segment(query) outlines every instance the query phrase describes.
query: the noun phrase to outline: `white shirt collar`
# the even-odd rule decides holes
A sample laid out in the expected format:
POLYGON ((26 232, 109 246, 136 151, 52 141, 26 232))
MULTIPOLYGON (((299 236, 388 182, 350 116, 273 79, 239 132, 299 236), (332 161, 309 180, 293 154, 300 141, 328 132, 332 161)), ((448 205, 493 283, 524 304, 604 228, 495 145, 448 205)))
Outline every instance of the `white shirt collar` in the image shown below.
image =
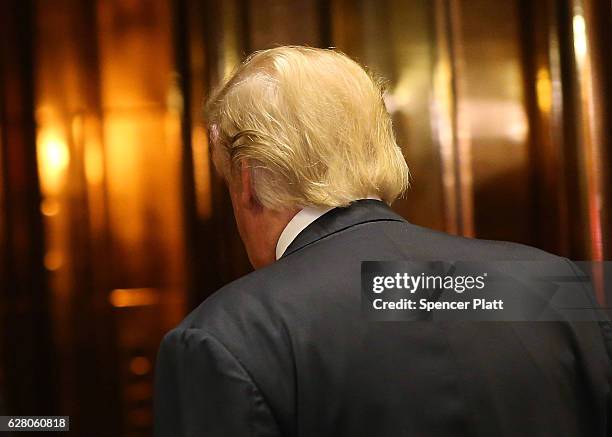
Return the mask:
MULTIPOLYGON (((321 207, 307 206, 301 210, 291 219, 282 232, 277 242, 276 249, 276 260, 280 259, 289 246, 302 231, 320 217, 334 208, 335 207, 321 207)), ((371 195, 365 199, 381 200, 378 196, 371 195)))

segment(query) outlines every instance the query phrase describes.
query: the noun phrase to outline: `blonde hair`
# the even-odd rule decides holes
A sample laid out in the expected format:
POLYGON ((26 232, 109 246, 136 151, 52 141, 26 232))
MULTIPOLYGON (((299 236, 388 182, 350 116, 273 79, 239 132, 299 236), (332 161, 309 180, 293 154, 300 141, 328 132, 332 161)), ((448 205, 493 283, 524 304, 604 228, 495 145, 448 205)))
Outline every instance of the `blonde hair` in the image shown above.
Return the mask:
POLYGON ((265 207, 277 210, 289 207, 308 206, 346 206, 354 200, 376 194, 390 205, 409 185, 408 168, 394 137, 391 120, 382 100, 382 87, 361 66, 344 54, 332 49, 320 49, 296 46, 284 46, 254 53, 241 64, 222 87, 212 94, 205 108, 205 116, 217 169, 229 180, 238 163, 245 161, 252 170, 253 188, 258 201, 265 207))

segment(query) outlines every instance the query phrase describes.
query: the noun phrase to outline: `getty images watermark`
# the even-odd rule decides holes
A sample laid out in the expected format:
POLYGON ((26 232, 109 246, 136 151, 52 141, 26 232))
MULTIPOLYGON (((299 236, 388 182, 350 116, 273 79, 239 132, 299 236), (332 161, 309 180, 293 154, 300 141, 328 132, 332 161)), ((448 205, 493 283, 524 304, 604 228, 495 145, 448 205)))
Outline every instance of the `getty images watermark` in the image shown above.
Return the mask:
POLYGON ((362 295, 362 312, 367 319, 379 321, 420 321, 433 320, 476 321, 603 321, 609 319, 605 303, 607 294, 612 298, 611 287, 605 284, 612 284, 612 263, 599 263, 573 262, 560 258, 553 261, 395 261, 391 262, 365 261, 361 267, 362 295))

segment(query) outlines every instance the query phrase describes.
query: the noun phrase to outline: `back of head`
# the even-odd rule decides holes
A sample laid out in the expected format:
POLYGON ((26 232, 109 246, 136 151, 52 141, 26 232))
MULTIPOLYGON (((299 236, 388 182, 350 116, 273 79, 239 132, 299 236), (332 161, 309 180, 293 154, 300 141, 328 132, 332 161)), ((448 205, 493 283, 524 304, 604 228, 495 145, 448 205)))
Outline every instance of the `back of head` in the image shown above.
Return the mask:
POLYGON ((393 135, 390 117, 385 108, 380 85, 358 64, 343 54, 334 50, 287 46, 256 52, 240 65, 227 82, 212 95, 207 104, 205 113, 216 166, 226 178, 233 178, 237 163, 245 161, 252 169, 254 190, 258 200, 265 208, 276 209, 306 206, 345 206, 354 200, 374 194, 390 204, 406 189, 409 179, 408 168, 393 135))

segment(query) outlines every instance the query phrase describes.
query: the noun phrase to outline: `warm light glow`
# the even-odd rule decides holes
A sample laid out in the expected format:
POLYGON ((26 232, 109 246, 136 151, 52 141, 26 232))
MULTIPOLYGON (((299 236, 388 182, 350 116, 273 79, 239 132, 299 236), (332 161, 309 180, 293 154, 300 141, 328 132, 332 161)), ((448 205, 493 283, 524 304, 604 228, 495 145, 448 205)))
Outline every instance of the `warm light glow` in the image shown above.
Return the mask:
POLYGON ((536 89, 537 103, 539 108, 542 112, 546 113, 550 112, 552 105, 552 93, 553 93, 551 80, 549 72, 547 68, 541 67, 537 71, 536 85, 536 89))
POLYGON ((65 173, 69 163, 70 157, 69 150, 65 140, 58 129, 49 128, 45 128, 40 131, 37 141, 37 153, 41 184, 43 191, 47 194, 57 194, 61 189, 64 179, 65 173))
POLYGON ((135 374, 141 376, 147 374, 151 368, 151 363, 146 357, 140 356, 138 357, 134 357, 130 362, 130 371, 135 374))
POLYGON ((501 99, 469 99, 463 105, 463 110, 470 115, 471 127, 473 131, 478 133, 478 137, 482 139, 490 139, 495 140, 505 138, 517 144, 521 144, 525 141, 528 134, 528 124, 524 109, 520 103, 516 101, 501 99))
POLYGON ((60 206, 58 201, 53 199, 45 199, 41 204, 40 210, 41 209, 42 214, 48 217, 50 217, 54 216, 58 214, 60 209, 60 206))
POLYGON ((412 93, 421 86, 422 86, 414 71, 406 68, 401 74, 397 83, 391 92, 386 92, 384 95, 384 100, 387 111, 391 114, 401 111, 406 110, 409 106, 413 99, 412 93))
MULTIPOLYGON (((117 242, 123 246, 133 248, 137 247, 146 237, 146 232, 142 217, 147 199, 147 191, 143 182, 147 172, 160 171, 160 162, 152 157, 156 157, 153 152, 146 154, 142 152, 143 144, 148 142, 151 147, 158 146, 164 142, 159 140, 160 128, 155 129, 146 113, 126 114, 112 114, 105 115, 104 144, 105 174, 107 195, 112 201, 109 210, 113 235, 117 242)), ((155 121, 160 122, 156 117, 155 121)))
POLYGON ((58 251, 50 251, 45 254, 44 261, 44 265, 47 270, 52 271, 58 270, 63 264, 63 258, 62 254, 58 251))
MULTIPOLYGON (((239 44, 238 37, 236 32, 224 32, 222 38, 222 47, 223 45, 222 55, 221 72, 224 79, 228 78, 232 73, 240 61, 240 52, 238 48, 239 44)), ((221 19, 223 28, 232 29, 239 28, 238 16, 236 12, 236 6, 235 2, 222 2, 222 6, 221 9, 222 15, 221 19)))
POLYGON ((580 67, 586 57, 588 48, 587 45, 586 29, 585 20, 583 16, 580 11, 577 11, 573 18, 572 22, 573 26, 573 39, 574 47, 576 58, 580 67))
MULTIPOLYGON (((435 115, 433 124, 437 131, 439 138, 442 153, 446 159, 450 159, 453 155, 453 136, 451 115, 453 98, 452 94, 452 78, 450 66, 448 62, 439 61, 435 67, 433 81, 435 96, 432 107, 433 112, 435 115)), ((455 178, 446 177, 445 184, 452 184, 455 178)), ((451 172, 444 172, 446 176, 451 172)))
POLYGON ((115 307, 134 307, 152 305, 157 304, 159 300, 158 291, 152 288, 135 288, 131 289, 116 289, 111 292, 109 298, 111 304, 115 307))

